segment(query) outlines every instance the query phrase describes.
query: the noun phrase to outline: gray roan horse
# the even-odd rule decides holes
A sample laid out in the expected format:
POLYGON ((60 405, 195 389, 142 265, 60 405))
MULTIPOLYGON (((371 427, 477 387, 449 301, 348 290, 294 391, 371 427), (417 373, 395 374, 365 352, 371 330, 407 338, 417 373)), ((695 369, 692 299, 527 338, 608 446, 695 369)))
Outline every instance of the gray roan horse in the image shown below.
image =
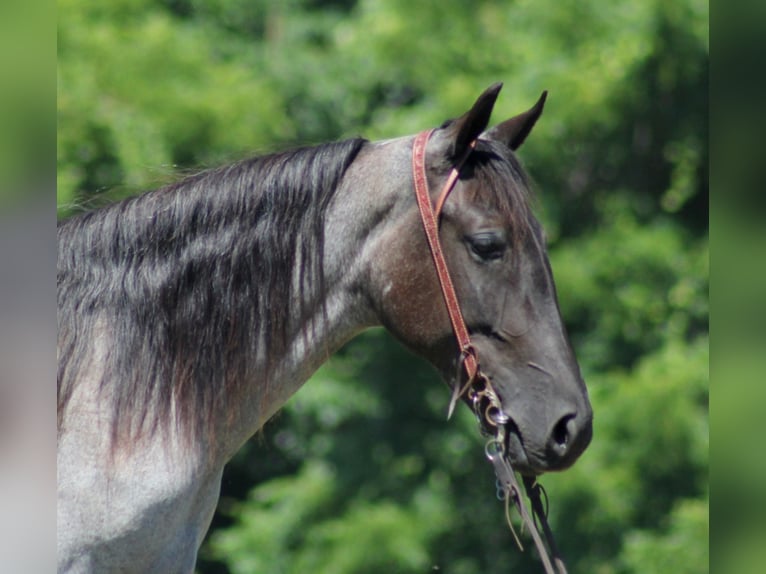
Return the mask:
MULTIPOLYGON (((58 229, 58 569, 67 572, 191 572, 216 505, 224 465, 334 351, 366 327, 381 325, 436 367, 451 387, 462 387, 464 354, 456 342, 415 200, 412 163, 414 136, 378 142, 356 139, 255 158, 195 175, 178 183, 63 221, 58 229)), ((434 197, 460 157, 464 159, 455 186, 440 215, 438 233, 472 345, 502 406, 506 455, 517 471, 528 476, 569 467, 590 443, 593 411, 560 315, 543 232, 528 205, 528 182, 514 153, 541 115, 544 97, 531 110, 486 130, 500 84, 487 88, 468 112, 433 131, 425 151, 426 177, 434 197)))

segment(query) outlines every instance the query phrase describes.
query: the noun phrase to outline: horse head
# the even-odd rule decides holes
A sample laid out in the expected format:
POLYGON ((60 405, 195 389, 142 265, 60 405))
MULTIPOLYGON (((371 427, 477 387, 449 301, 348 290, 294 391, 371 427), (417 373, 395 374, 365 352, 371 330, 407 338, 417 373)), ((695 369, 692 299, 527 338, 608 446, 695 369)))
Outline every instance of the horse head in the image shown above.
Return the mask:
MULTIPOLYGON (((489 118, 500 87, 499 83, 486 90, 467 113, 433 131, 426 149, 425 170, 433 198, 462 158, 458 179, 439 214, 438 234, 470 340, 483 373, 490 380, 503 408, 506 441, 505 450, 517 470, 528 475, 568 468, 586 448, 592 437, 592 411, 585 385, 561 317, 543 229, 529 207, 529 182, 515 154, 542 113, 546 94, 529 110, 487 130, 489 118)), ((381 322, 412 350, 428 358, 452 387, 462 387, 465 377, 461 367, 464 356, 457 344, 418 211, 411 188, 411 208, 388 237, 373 279, 375 304, 381 322)))

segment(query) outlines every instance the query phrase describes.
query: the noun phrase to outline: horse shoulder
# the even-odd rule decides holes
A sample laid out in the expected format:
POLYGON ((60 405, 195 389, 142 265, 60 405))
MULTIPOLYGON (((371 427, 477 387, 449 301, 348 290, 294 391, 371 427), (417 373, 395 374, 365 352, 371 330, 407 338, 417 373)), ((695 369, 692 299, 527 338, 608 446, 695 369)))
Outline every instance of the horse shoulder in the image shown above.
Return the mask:
POLYGON ((111 452, 109 419, 94 401, 76 401, 70 408, 64 429, 59 439, 58 460, 58 550, 59 572, 192 572, 197 551, 212 518, 219 494, 222 466, 212 466, 203 455, 191 454, 172 438, 157 438, 141 448, 111 452))

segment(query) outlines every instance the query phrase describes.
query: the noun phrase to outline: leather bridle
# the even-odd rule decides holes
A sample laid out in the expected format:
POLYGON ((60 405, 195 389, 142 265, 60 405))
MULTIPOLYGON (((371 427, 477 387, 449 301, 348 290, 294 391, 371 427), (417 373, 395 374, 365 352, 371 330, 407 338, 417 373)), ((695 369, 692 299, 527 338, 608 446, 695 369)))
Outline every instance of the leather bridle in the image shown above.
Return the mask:
POLYGON ((417 134, 413 147, 413 171, 415 192, 421 217, 445 302, 461 355, 461 363, 469 377, 466 386, 461 389, 458 377, 448 411, 448 418, 450 418, 457 401, 479 373, 476 352, 470 341, 470 336, 464 321, 452 280, 446 263, 438 233, 438 221, 441 209, 447 197, 456 184, 463 164, 472 150, 473 143, 453 167, 437 199, 436 208, 432 207, 425 168, 425 156, 427 143, 434 130, 429 130, 417 134))
POLYGON ((476 350, 471 341, 470 334, 465 323, 439 238, 438 222, 443 205, 459 178, 461 168, 475 147, 476 141, 471 143, 461 157, 457 159, 440 192, 434 208, 430 196, 425 165, 426 147, 434 130, 426 130, 415 137, 412 159, 415 192, 421 218, 445 303, 460 352, 459 366, 460 370, 454 384, 448 411, 448 419, 453 412, 457 401, 465 395, 478 420, 482 433, 490 437, 485 448, 486 455, 493 465, 497 479, 498 498, 505 501, 506 517, 519 547, 523 549, 510 521, 509 504, 513 502, 534 540, 547 574, 566 574, 566 568, 557 551, 540 496, 544 491, 534 477, 522 477, 534 513, 540 522, 547 540, 551 558, 534 521, 521 498, 521 492, 506 450, 506 424, 511 419, 503 412, 501 402, 488 377, 481 371, 476 350), (461 383, 463 368, 467 374, 466 383, 461 383))

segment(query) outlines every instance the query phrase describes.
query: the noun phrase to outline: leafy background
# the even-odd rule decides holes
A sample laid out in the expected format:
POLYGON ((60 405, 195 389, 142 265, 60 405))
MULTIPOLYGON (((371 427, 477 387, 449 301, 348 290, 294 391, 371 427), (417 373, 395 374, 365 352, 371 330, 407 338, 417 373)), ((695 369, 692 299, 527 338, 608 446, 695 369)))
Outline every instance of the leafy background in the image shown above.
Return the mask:
MULTIPOLYGON (((562 310, 596 409, 593 444, 571 471, 544 477, 557 539, 572 573, 625 574, 636 572, 708 572, 708 56, 708 5, 701 0, 611 2, 607 0, 424 1, 384 0, 58 0, 58 204, 60 217, 160 185, 190 171, 254 154, 361 134, 372 139, 413 133, 462 113, 490 82, 506 82, 493 117, 498 122, 530 106, 544 88, 551 91, 546 113, 520 154, 539 189, 537 211, 546 228, 562 310)), ((199 573, 289 573, 541 571, 531 549, 519 553, 508 531, 474 422, 466 409, 446 423, 447 392, 428 366, 399 347, 384 331, 371 329, 334 356, 226 468, 220 507, 197 564, 199 573)))

